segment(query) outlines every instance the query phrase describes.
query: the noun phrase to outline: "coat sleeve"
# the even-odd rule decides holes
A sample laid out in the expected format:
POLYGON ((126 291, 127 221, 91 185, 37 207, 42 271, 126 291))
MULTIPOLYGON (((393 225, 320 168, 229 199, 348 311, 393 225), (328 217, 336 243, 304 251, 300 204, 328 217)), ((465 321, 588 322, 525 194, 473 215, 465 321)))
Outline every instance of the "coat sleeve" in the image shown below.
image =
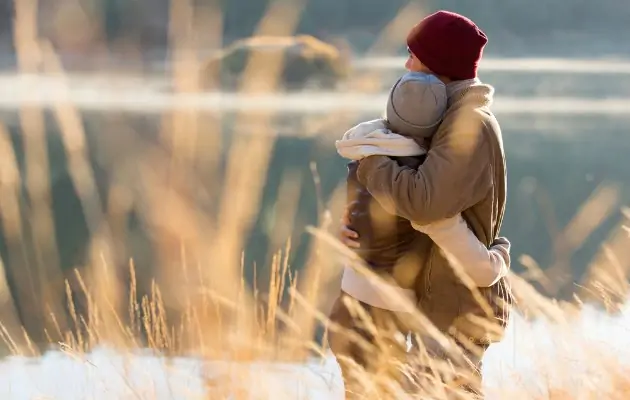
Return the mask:
POLYGON ((490 248, 486 247, 469 228, 462 216, 459 214, 454 217, 446 219, 427 225, 422 226, 412 223, 414 229, 427 234, 436 245, 458 265, 462 268, 463 272, 479 287, 490 287, 507 274, 510 267, 510 242, 505 238, 499 238, 495 240, 490 248))
POLYGON ((484 198, 492 187, 491 151, 489 138, 485 137, 483 121, 478 124, 455 124, 439 130, 434 137, 425 162, 416 170, 399 165, 388 157, 378 156, 370 156, 360 162, 357 174, 359 182, 364 185, 382 207, 393 213, 420 225, 426 225, 444 219, 452 217, 476 204, 484 198))

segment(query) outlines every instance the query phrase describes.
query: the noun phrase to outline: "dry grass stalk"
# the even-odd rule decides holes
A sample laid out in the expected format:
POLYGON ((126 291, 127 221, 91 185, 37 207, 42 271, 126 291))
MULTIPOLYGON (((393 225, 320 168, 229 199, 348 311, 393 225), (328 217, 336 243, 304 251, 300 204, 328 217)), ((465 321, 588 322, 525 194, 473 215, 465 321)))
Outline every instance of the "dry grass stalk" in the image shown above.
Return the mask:
MULTIPOLYGON (((313 340, 315 330, 323 325, 329 332, 341 328, 328 322, 324 311, 330 284, 340 273, 340 260, 347 259, 368 276, 371 272, 330 234, 337 229, 332 222, 343 204, 343 188, 338 188, 330 199, 323 198, 317 166, 310 164, 318 194, 318 226, 307 229, 314 239, 306 269, 294 273, 289 261, 294 247, 291 237, 303 184, 297 176, 287 173, 279 190, 268 285, 260 289, 257 276, 252 285, 245 279, 243 253, 247 236, 258 213, 277 134, 273 114, 244 112, 236 116, 235 130, 246 128, 248 135, 234 133, 226 144, 221 126, 225 116, 215 113, 203 115, 196 110, 174 110, 164 114, 157 144, 130 137, 119 142, 139 151, 132 159, 109 164, 114 181, 105 205, 99 196, 87 149, 87 135, 80 110, 74 107, 61 61, 50 44, 37 35, 37 4, 31 0, 16 0, 16 43, 21 73, 52 73, 63 83, 61 97, 52 107, 68 159, 68 168, 90 231, 90 251, 87 264, 70 274, 60 271, 52 214, 43 110, 36 105, 21 106, 20 116, 26 156, 26 184, 31 202, 28 212, 20 211, 19 188, 21 178, 6 128, 0 130, 0 213, 15 281, 16 297, 0 304, 0 335, 12 354, 36 355, 35 342, 46 336, 52 346, 79 360, 96 345, 114 346, 129 354, 143 346, 163 355, 200 355, 209 359, 240 361, 302 361, 308 356, 325 354, 325 345, 313 340), (153 275, 137 269, 134 260, 125 257, 126 217, 134 211, 150 230, 157 264, 153 275), (33 258, 24 247, 26 229, 34 238, 33 258), (29 318, 19 319, 25 312, 47 320, 42 329, 29 318)), ((221 21, 218 2, 197 11, 190 1, 172 1, 171 42, 174 69, 172 79, 176 94, 201 92, 197 74, 200 64, 194 51, 199 30, 208 28, 202 21, 221 21)), ((617 205, 617 188, 606 187, 594 195, 567 230, 562 258, 573 252, 617 205)), ((616 234, 595 264, 592 281, 599 285, 600 296, 620 298, 628 286, 618 284, 626 278, 627 243, 616 234)), ((428 360, 422 350, 399 369, 406 375, 418 374, 409 366, 430 361, 433 370, 416 381, 417 398, 467 398, 456 381, 470 378, 464 375, 445 383, 438 375, 457 375, 451 366, 437 360, 428 360)), ((567 325, 578 307, 559 304, 539 294, 523 278, 511 277, 523 313, 567 325)), ((273 2, 256 33, 286 35, 293 33, 305 3, 273 2)), ((243 93, 252 96, 261 82, 274 88, 278 83, 283 60, 251 57, 242 86, 243 93)), ((373 50, 378 52, 397 39, 421 10, 410 4, 387 28, 373 50)), ((413 324, 461 360, 461 350, 434 328, 426 317, 407 304, 413 324)), ((246 393, 232 377, 207 380, 209 398, 245 398, 246 393)), ((367 374, 357 365, 356 374, 365 387, 404 397, 402 385, 381 375, 367 374)), ((376 339, 370 344, 355 334, 354 338, 366 351, 382 351, 388 343, 361 308, 352 308, 376 339)), ((315 128, 342 130, 356 115, 341 110, 315 128)), ((628 390, 628 379, 610 369, 615 360, 599 360, 616 391, 628 390)), ((553 285, 533 259, 522 258, 540 281, 551 289, 553 285)), ((546 398, 561 399, 571 395, 564 389, 550 387, 546 398)), ((111 126, 134 135, 136 131, 122 119, 111 126)), ((365 83, 371 88, 369 76, 354 83, 355 89, 365 83)), ((456 265, 463 280, 474 293, 476 289, 456 265)), ((602 388, 596 384, 588 388, 593 394, 602 388)), ((1 281, 3 300, 7 284, 1 281)), ((220 36, 208 41, 220 44, 220 36)))

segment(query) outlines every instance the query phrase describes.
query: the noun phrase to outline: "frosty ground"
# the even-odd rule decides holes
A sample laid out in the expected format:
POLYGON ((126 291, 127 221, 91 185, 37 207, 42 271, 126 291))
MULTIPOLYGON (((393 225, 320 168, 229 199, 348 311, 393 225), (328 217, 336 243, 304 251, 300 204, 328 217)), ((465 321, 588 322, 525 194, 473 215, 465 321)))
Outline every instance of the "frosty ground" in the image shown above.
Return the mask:
MULTIPOLYGON (((104 347, 86 355, 76 355, 62 351, 50 352, 39 359, 7 358, 0 365, 0 399, 112 399, 116 398, 157 399, 203 399, 209 383, 214 382, 229 386, 237 393, 248 392, 252 399, 342 399, 342 389, 338 368, 333 358, 315 359, 306 364, 254 363, 247 364, 189 358, 169 359, 138 353, 133 355, 117 353, 104 347)), ((529 322, 517 314, 512 320, 505 340, 491 347, 484 359, 484 380, 489 399, 501 399, 500 393, 511 392, 527 393, 529 398, 544 397, 548 388, 563 388, 572 392, 572 398, 579 399, 584 385, 596 384, 600 387, 606 386, 606 365, 598 363, 614 358, 623 362, 630 359, 630 306, 626 306, 619 314, 612 316, 588 306, 573 320, 563 324, 540 321, 529 322)))

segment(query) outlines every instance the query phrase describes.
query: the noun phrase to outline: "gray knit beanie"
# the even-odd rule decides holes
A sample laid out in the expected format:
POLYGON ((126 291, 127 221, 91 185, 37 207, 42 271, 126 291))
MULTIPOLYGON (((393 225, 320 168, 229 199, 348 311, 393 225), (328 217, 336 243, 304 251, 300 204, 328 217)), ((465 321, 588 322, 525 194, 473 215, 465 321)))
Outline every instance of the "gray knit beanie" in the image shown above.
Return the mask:
POLYGON ((429 138, 435 133, 441 121, 447 106, 447 97, 445 84, 436 77, 430 74, 411 72, 402 76, 391 89, 388 99, 386 115, 390 130, 404 136, 420 138, 429 138))

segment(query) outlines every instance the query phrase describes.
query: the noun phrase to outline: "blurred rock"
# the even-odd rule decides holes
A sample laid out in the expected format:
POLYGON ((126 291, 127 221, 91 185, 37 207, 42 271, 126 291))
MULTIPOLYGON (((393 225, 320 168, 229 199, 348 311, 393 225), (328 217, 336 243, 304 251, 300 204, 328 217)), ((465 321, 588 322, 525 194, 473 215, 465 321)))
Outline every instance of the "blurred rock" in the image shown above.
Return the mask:
POLYGON ((202 67, 200 81, 204 89, 234 90, 245 84, 248 89, 258 91, 289 90, 299 90, 307 88, 314 88, 330 90, 336 88, 350 74, 350 63, 347 55, 334 46, 307 35, 291 37, 276 37, 258 36, 237 41, 205 62, 202 67), (251 65, 247 71, 249 61, 251 65))

